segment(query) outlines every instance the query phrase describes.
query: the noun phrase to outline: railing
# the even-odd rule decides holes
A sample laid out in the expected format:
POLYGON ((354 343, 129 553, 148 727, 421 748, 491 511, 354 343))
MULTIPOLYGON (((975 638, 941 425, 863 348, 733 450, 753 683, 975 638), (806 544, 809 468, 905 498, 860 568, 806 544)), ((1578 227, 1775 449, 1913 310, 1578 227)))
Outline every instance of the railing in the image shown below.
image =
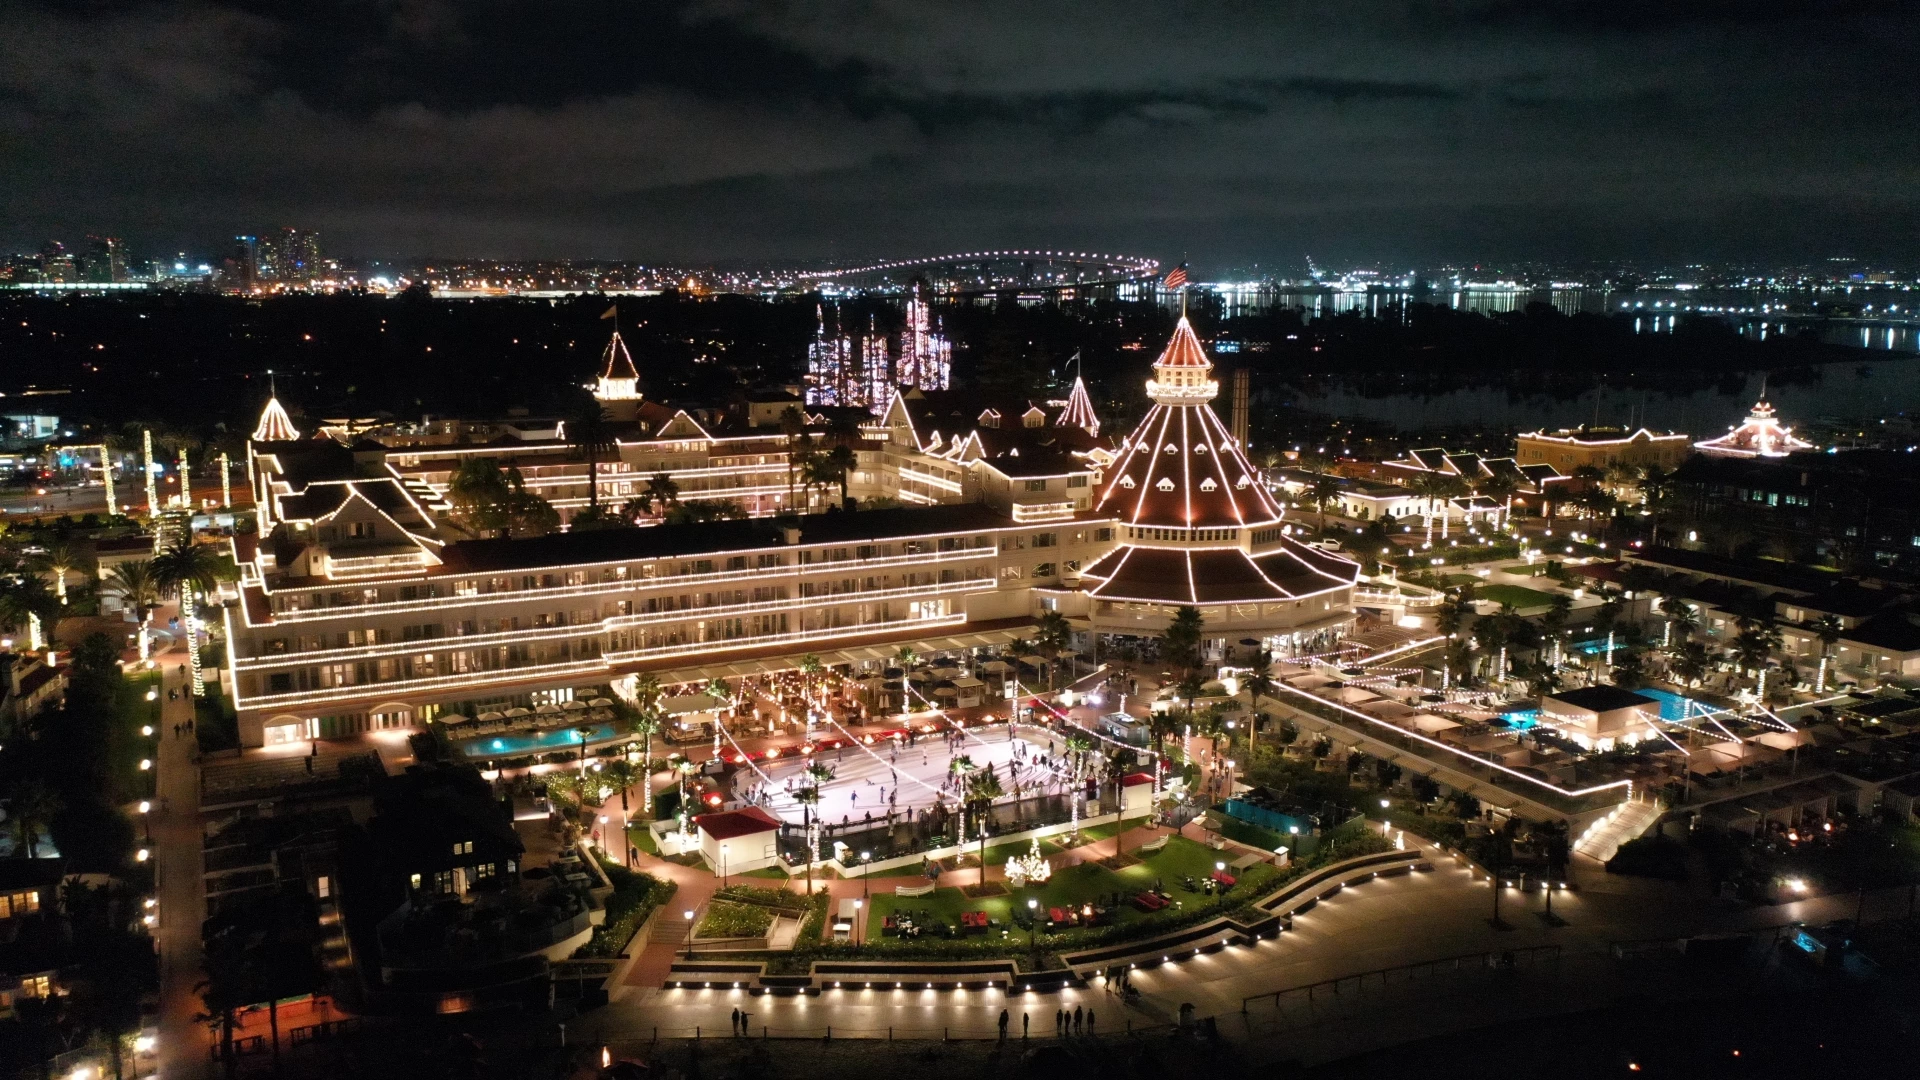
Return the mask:
MULTIPOLYGON (((852 571, 864 572, 877 567, 923 564, 995 558, 997 546, 988 546, 839 560, 827 560, 762 568, 632 577, 566 586, 467 593, 405 600, 281 609, 271 613, 275 622, 423 611, 434 608, 506 603, 518 600, 537 601, 702 584, 737 581, 747 572, 757 581, 852 571)), ((336 590, 338 586, 319 586, 302 589, 268 590, 269 595, 314 596, 336 590)), ((468 581, 494 576, 525 577, 525 571, 492 575, 476 574, 468 581)), ((453 579, 436 574, 433 584, 445 584, 453 579)))
POLYGON ((1465 971, 1508 970, 1559 960, 1562 948, 1556 944, 1515 949, 1462 954, 1408 964, 1370 970, 1243 997, 1241 1013, 1248 1014, 1252 1003, 1271 1000, 1276 1012, 1285 998, 1293 997, 1313 1001, 1320 997, 1349 995, 1438 975, 1465 971))

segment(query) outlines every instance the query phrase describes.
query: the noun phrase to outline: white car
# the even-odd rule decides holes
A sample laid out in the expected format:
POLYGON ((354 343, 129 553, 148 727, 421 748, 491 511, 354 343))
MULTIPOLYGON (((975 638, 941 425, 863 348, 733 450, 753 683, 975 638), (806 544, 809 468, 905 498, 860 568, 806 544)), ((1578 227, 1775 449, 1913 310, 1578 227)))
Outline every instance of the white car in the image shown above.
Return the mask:
POLYGON ((1336 538, 1325 538, 1315 541, 1311 541, 1309 545, 1326 551, 1337 552, 1343 551, 1343 542, 1336 538))

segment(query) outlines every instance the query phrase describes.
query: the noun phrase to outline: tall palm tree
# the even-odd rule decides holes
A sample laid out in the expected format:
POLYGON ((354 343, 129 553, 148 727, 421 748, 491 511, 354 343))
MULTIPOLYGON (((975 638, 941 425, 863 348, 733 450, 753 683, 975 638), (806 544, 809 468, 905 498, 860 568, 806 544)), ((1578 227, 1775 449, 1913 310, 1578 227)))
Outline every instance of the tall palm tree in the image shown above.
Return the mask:
POLYGON ((980 885, 985 885, 986 864, 984 855, 987 835, 986 820, 993 801, 1003 796, 1005 792, 993 766, 989 765, 985 770, 976 771, 967 778, 966 795, 979 830, 980 885))
POLYGON ((1510 522, 1513 495, 1520 490, 1520 480, 1511 472, 1502 470, 1494 472, 1479 482, 1478 489, 1481 493, 1503 504, 1500 516, 1500 526, 1510 522))
POLYGON ((1048 688, 1052 689, 1055 681, 1054 677, 1059 657, 1071 644, 1072 630, 1065 616, 1056 610, 1047 610, 1036 621, 1036 643, 1049 661, 1049 672, 1046 680, 1048 688))
POLYGON ((663 720, 656 706, 650 704, 639 709, 631 725, 631 733, 638 738, 642 748, 643 811, 649 820, 654 814, 653 789, 653 738, 663 729, 663 720))
POLYGON ((1249 757, 1257 744, 1257 737, 1259 717, 1259 700, 1263 697, 1271 697, 1276 690, 1276 682, 1272 676, 1273 657, 1270 650, 1262 649, 1255 658, 1252 668, 1242 683, 1249 695, 1249 705, 1253 718, 1249 720, 1248 741, 1249 757))
POLYGON ((1425 522, 1426 541, 1430 543, 1433 537, 1433 517, 1436 502, 1449 492, 1448 477, 1434 471, 1428 470, 1416 473, 1409 481, 1407 485, 1410 490, 1422 498, 1426 505, 1425 522))
POLYGON ((588 467, 588 512, 595 519, 599 518, 600 507, 597 480, 598 464, 602 457, 616 451, 617 445, 611 419, 596 399, 588 398, 566 419, 564 431, 566 442, 585 457, 588 467))
POLYGON ((161 588, 152 560, 129 560, 115 566, 109 576, 106 588, 108 592, 118 596, 123 604, 135 612, 138 628, 138 649, 140 658, 144 661, 149 657, 150 648, 148 620, 154 607, 158 605, 161 595, 161 588))
POLYGON ((161 592, 178 596, 188 645, 194 696, 204 696, 198 636, 197 598, 214 587, 220 562, 210 547, 195 544, 190 541, 181 541, 171 546, 152 561, 152 569, 161 592))
POLYGON ((1826 677, 1833 649, 1844 632, 1844 625, 1838 617, 1829 613, 1807 622, 1804 628, 1821 643, 1820 662, 1815 692, 1824 692, 1826 685, 1826 677))

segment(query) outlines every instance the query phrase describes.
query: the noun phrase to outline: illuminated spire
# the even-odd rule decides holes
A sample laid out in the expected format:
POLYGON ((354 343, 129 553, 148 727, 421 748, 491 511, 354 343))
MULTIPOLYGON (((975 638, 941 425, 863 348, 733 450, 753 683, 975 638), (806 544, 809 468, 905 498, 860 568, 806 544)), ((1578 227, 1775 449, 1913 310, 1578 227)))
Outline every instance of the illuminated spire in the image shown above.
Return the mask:
POLYGON ((603 370, 597 381, 593 393, 596 398, 603 401, 620 400, 639 400, 642 396, 638 389, 638 374, 631 357, 617 329, 612 334, 603 355, 603 370))
POLYGON ((1780 425, 1774 406, 1767 400, 1763 383, 1761 396, 1752 408, 1744 423, 1729 430, 1727 435, 1693 444, 1695 449, 1705 454, 1742 457, 1784 457, 1795 452, 1814 449, 1814 445, 1793 435, 1792 428, 1780 425))
POLYGON ((277 401, 277 392, 272 383, 272 377, 270 372, 270 397, 263 410, 252 436, 254 442, 281 442, 298 440, 300 435, 283 406, 277 401))
POLYGON ((1212 363, 1206 356, 1184 314, 1178 322, 1174 334, 1167 347, 1153 365, 1154 376, 1147 381, 1146 388, 1150 399, 1162 404, 1177 405, 1204 404, 1216 398, 1219 388, 1218 383, 1210 378, 1212 363))
POLYGON ((1055 422, 1057 427, 1080 427, 1091 435, 1098 435, 1100 423, 1095 413, 1082 378, 1077 374, 1065 406, 1055 422))

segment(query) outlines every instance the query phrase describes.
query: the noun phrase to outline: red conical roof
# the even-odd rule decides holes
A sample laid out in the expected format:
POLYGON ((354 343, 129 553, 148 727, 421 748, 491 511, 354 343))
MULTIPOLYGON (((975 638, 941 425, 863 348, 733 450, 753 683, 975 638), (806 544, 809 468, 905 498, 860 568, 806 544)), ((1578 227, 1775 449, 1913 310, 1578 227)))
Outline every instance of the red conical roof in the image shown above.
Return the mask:
POLYGON ((1172 338, 1160 357, 1154 363, 1154 368, 1211 368, 1212 364, 1205 354, 1186 316, 1181 315, 1172 338))

